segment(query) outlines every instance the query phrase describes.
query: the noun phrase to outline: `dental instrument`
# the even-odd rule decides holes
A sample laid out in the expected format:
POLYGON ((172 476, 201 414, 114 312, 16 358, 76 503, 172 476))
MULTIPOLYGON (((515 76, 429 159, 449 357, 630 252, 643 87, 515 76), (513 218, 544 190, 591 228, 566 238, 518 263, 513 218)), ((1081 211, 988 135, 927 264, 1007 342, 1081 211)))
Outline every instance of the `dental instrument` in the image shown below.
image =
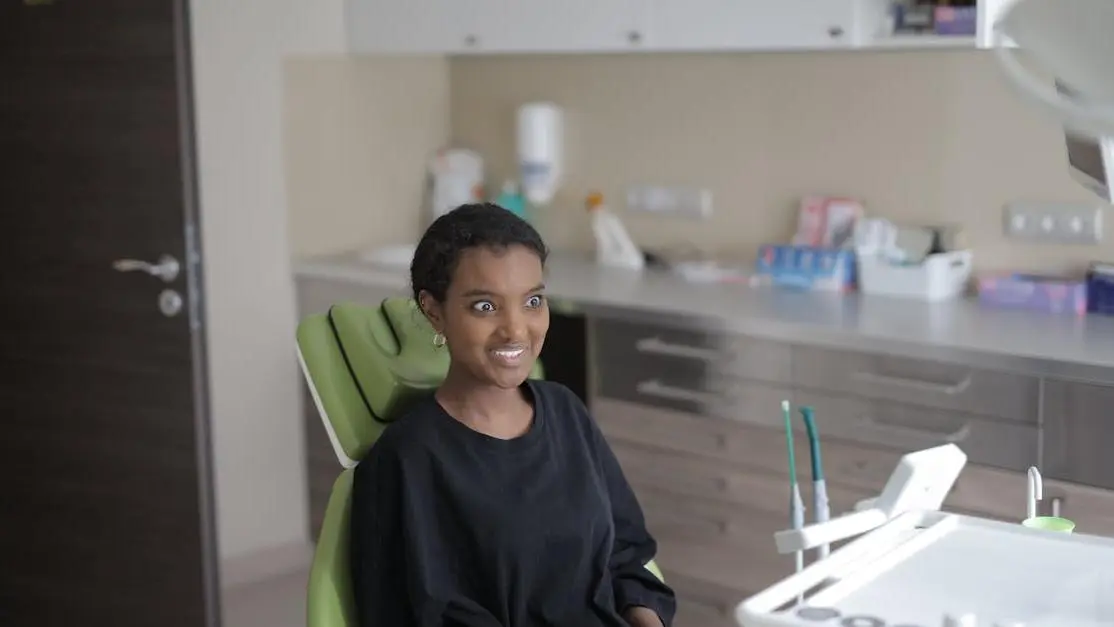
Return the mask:
POLYGON ((1043 482, 1042 477, 1037 467, 1033 466, 1028 469, 1027 476, 1027 501, 1026 520, 1034 519, 1037 515, 1037 501, 1043 500, 1043 482))
MULTIPOLYGON (((804 525, 804 506, 799 487, 797 477, 790 404, 788 400, 783 400, 782 405, 782 414, 786 435, 788 454, 788 466, 790 485, 790 524, 793 529, 802 529, 804 525)), ((795 554, 795 560, 796 572, 800 573, 804 567, 804 549, 798 549, 795 554)), ((803 593, 798 600, 803 602, 803 593)))
MULTIPOLYGON (((808 406, 800 408, 809 441, 809 445, 813 483, 814 516, 817 523, 827 522, 830 518, 830 508, 823 471, 818 431, 815 423, 814 409, 808 406)), ((818 549, 818 559, 826 559, 830 553, 830 544, 822 544, 818 549)))

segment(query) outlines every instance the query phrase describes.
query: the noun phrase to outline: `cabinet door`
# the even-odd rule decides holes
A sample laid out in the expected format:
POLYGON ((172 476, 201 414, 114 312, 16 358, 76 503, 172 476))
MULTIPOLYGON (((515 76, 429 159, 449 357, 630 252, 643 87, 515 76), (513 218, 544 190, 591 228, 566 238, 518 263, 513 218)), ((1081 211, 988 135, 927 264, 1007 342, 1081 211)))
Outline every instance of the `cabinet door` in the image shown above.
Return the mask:
POLYGON ((1047 478, 1114 490, 1114 457, 1111 453, 1111 443, 1114 439, 1114 420, 1111 416, 1111 409, 1114 405, 1114 387, 1052 380, 1046 380, 1044 391, 1043 416, 1044 446, 1042 470, 1047 478))
POLYGON ((471 51, 479 53, 498 52, 595 52, 637 49, 642 45, 647 18, 648 0, 466 0, 461 2, 473 8, 472 23, 476 24, 476 42, 471 51))
POLYGON ((854 0, 684 0, 651 0, 651 47, 656 50, 765 50, 850 47, 854 39, 854 0))
POLYGON ((474 44, 470 30, 474 0, 459 1, 449 0, 346 0, 345 23, 350 51, 356 53, 448 53, 459 52, 474 44))

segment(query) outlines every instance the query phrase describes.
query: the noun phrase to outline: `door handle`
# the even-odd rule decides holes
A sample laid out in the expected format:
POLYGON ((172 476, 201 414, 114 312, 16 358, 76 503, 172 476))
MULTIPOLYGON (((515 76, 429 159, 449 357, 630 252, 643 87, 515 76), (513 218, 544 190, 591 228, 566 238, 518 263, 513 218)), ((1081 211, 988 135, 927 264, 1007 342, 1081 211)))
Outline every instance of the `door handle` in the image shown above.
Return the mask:
POLYGON ((943 384, 907 378, 860 371, 852 374, 852 378, 863 382, 900 387, 908 389, 953 396, 963 393, 969 388, 972 382, 972 375, 969 374, 961 380, 953 384, 943 384))
POLYGON ((729 356, 722 351, 665 342, 657 337, 648 337, 636 341, 635 346, 638 352, 686 358, 710 362, 717 362, 722 361, 729 356))
POLYGON ((113 262, 113 268, 119 272, 143 272, 151 276, 159 278, 168 283, 173 281, 180 275, 180 262, 174 257, 164 253, 155 264, 144 261, 132 259, 121 259, 113 262))
POLYGON ((971 429, 970 423, 966 423, 954 431, 948 432, 937 431, 884 423, 880 422, 869 416, 864 416, 859 419, 861 425, 882 435, 888 445, 917 450, 924 447, 924 441, 941 441, 945 443, 960 444, 969 437, 971 429))

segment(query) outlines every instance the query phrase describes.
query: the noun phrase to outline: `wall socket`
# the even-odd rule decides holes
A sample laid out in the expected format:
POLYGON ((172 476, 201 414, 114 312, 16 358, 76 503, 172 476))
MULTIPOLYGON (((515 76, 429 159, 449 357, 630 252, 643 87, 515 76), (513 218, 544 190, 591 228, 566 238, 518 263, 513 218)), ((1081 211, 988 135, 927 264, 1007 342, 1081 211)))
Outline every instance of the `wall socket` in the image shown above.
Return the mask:
POLYGON ((1005 207, 1003 213, 1003 231, 1007 236, 1037 242, 1067 244, 1095 244, 1102 241, 1103 233, 1103 209, 1092 205, 1061 203, 1013 202, 1005 207))
POLYGON ((636 185, 628 188, 626 202, 627 210, 694 219, 707 219, 713 214, 713 197, 711 191, 706 189, 680 186, 636 185))

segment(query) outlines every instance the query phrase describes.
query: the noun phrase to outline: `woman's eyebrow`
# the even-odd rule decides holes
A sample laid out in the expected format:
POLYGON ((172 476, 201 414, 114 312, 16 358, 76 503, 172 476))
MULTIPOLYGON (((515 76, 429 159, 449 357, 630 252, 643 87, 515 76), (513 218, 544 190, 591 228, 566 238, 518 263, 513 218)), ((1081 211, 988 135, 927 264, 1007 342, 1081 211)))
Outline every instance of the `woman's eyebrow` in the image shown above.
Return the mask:
MULTIPOLYGON (((476 288, 462 293, 462 297, 466 298, 483 297, 496 297, 498 295, 488 290, 476 288)), ((543 283, 539 283, 528 291, 528 293, 534 293, 544 291, 547 286, 543 283)))

